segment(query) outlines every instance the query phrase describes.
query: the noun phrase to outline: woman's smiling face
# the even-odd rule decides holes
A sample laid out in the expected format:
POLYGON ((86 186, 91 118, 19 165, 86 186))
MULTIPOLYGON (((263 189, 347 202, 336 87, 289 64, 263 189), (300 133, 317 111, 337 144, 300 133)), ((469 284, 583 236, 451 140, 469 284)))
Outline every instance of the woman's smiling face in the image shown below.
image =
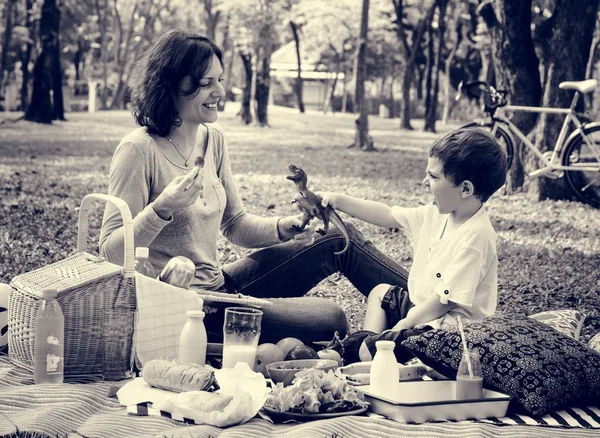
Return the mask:
POLYGON ((183 122, 196 124, 209 123, 215 122, 218 118, 218 114, 217 105, 219 100, 225 96, 225 91, 222 84, 223 78, 223 69, 217 56, 213 55, 212 63, 210 68, 200 80, 198 84, 191 84, 192 79, 189 75, 183 79, 179 85, 180 91, 188 90, 198 85, 199 87, 197 91, 187 96, 178 96, 176 103, 176 108, 179 115, 183 122))
POLYGON ((458 206, 462 198, 462 184, 456 185, 450 180, 445 177, 443 170, 443 163, 436 157, 429 157, 426 172, 426 177, 422 180, 427 192, 432 194, 434 198, 433 202, 437 207, 440 214, 448 214, 454 212, 458 206))

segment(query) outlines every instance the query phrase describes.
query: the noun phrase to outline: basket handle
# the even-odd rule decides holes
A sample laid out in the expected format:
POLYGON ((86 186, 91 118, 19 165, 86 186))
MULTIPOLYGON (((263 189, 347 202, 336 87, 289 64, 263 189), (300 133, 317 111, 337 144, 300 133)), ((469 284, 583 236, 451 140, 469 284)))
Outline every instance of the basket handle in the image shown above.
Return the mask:
POLYGON ((81 203, 78 222, 78 235, 77 248, 78 252, 86 252, 88 248, 87 241, 89 226, 88 219, 89 211, 94 200, 104 201, 113 205, 118 209, 122 217, 124 233, 124 274, 125 278, 134 278, 134 236, 131 212, 126 202, 121 199, 111 195, 94 193, 85 196, 81 203))

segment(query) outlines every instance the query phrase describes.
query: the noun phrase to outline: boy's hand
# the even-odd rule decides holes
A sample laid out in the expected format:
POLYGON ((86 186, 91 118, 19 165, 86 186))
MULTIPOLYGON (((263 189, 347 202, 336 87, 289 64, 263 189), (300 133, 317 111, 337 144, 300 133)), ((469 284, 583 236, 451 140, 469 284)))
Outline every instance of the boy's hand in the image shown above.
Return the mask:
POLYGON ((329 206, 335 209, 339 207, 337 205, 339 197, 339 194, 332 192, 316 192, 314 193, 318 196, 322 198, 321 204, 323 208, 329 206))
POLYGON ((390 330, 393 331, 398 331, 405 330, 413 328, 406 324, 404 319, 400 321, 390 330))

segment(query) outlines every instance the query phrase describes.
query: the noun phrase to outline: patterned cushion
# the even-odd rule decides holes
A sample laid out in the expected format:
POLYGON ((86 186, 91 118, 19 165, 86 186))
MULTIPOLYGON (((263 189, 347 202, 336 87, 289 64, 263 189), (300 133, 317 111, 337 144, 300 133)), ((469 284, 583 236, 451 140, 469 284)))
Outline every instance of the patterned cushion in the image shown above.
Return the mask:
MULTIPOLYGON (((511 395, 513 400, 511 408, 534 415, 542 415, 551 410, 577 403, 596 402, 600 394, 600 356, 573 339, 534 319, 501 316, 465 324, 465 334, 469 348, 476 349, 480 354, 485 387, 511 395)), ((456 327, 445 330, 432 330, 421 335, 412 337, 401 343, 427 365, 449 378, 455 378, 462 353, 461 337, 456 327)))
POLYGON ((595 334, 590 340, 588 344, 588 347, 592 350, 600 354, 600 333, 595 334))
POLYGON ((576 340, 579 340, 581 331, 585 318, 581 313, 575 310, 552 310, 529 315, 533 318, 550 326, 562 333, 576 340))

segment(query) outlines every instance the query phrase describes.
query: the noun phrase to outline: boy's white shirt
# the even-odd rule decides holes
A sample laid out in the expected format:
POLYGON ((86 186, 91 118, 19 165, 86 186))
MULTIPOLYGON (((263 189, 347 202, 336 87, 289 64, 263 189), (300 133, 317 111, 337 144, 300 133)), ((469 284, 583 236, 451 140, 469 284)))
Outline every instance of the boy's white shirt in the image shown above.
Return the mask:
POLYGON ((439 295, 440 302, 457 304, 446 315, 424 324, 437 328, 458 324, 455 316, 460 315, 462 319, 473 320, 492 316, 496 310, 497 300, 497 269, 496 234, 483 205, 476 213, 457 229, 443 232, 450 215, 441 215, 433 204, 414 208, 392 207, 392 214, 411 242, 413 249, 413 261, 408 280, 409 298, 414 305, 422 304, 432 293, 439 295))

